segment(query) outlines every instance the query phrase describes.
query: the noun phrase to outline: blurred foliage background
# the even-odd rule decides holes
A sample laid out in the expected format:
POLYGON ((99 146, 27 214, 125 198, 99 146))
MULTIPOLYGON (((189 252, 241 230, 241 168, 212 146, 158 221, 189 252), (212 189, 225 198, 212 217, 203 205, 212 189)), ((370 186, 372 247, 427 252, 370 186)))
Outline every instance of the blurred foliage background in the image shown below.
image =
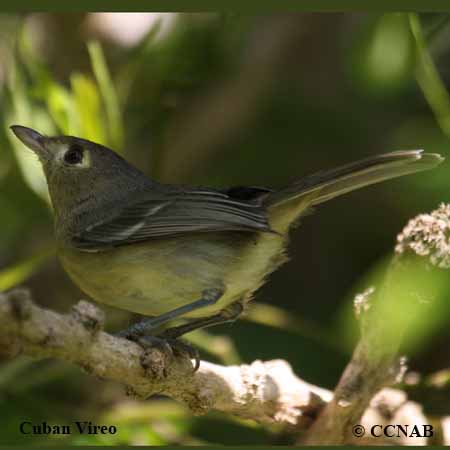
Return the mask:
MULTIPOLYGON (((420 148, 450 156, 450 102, 446 87, 450 84, 450 28, 447 14, 279 14, 267 15, 144 13, 0 15, 0 291, 19 285, 29 286, 39 304, 64 312, 84 295, 71 283, 53 255, 51 210, 45 183, 36 159, 9 133, 12 123, 33 127, 42 132, 77 135, 109 145, 148 174, 162 181, 220 186, 241 184, 281 186, 300 176, 374 154, 399 149, 420 148)), ((450 165, 447 161, 439 169, 364 189, 324 205, 291 234, 290 260, 259 292, 247 317, 235 324, 193 333, 188 338, 199 346, 205 358, 227 364, 285 357, 303 379, 333 389, 347 361, 358 336, 352 309, 352 297, 370 284, 393 250, 395 238, 408 219, 450 199, 450 165)), ((24 357, 0 361, 0 443, 35 443, 114 444, 219 443, 224 444, 291 443, 293 438, 275 427, 267 428, 219 414, 193 418, 181 405, 161 397, 139 402, 127 397, 121 385, 95 379, 60 361, 34 361, 24 357), (27 437, 19 434, 19 423, 25 420, 62 424, 78 420, 117 425, 116 436, 27 437)), ((420 375, 413 386, 405 386, 431 415, 450 412, 449 280, 438 288, 440 300, 417 317, 417 337, 406 346, 410 370, 420 375)), ((124 312, 108 308, 108 330, 118 330, 136 319, 124 312)), ((394 305, 385 312, 393 327, 401 312, 394 305)))

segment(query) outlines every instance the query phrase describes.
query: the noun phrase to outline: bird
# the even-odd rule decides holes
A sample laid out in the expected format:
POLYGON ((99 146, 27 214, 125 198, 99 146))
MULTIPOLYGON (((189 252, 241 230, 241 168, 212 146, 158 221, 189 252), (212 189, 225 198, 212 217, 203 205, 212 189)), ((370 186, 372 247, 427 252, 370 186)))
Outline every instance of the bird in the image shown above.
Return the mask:
POLYGON ((25 126, 14 125, 10 128, 20 141, 37 155, 43 167, 53 208, 57 252, 62 265, 74 282, 95 301, 149 317, 118 334, 133 341, 148 336, 151 342, 176 348, 182 335, 194 330, 236 320, 271 273, 286 262, 290 231, 308 211, 331 199, 371 184, 437 167, 444 159, 441 155, 420 150, 404 150, 378 155, 303 177, 281 189, 247 186, 220 188, 161 183, 147 176, 111 149, 88 140, 72 136, 47 136, 25 126))

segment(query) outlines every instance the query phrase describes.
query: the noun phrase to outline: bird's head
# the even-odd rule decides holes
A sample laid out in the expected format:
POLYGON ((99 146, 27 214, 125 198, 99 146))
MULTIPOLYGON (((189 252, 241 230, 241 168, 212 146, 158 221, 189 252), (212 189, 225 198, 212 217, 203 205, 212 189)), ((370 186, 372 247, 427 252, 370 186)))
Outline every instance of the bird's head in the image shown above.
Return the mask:
POLYGON ((151 181, 141 172, 112 150, 104 146, 81 138, 70 136, 46 136, 30 128, 18 125, 14 125, 10 128, 23 144, 34 152, 38 157, 43 167, 47 181, 52 202, 56 211, 62 208, 66 210, 93 196, 102 197, 113 192, 118 194, 141 187, 151 181))

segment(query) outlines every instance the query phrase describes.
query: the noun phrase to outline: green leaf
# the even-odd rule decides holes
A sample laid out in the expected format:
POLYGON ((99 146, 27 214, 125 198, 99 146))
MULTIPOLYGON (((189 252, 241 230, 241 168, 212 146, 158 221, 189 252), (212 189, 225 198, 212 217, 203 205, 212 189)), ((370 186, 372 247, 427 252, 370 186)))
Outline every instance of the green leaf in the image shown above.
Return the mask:
MULTIPOLYGON (((392 255, 387 255, 378 262, 364 275, 358 281, 352 291, 360 293, 372 286, 375 290, 370 299, 370 304, 376 305, 378 315, 385 325, 383 327, 384 333, 380 338, 384 343, 386 350, 397 344, 399 330, 403 330, 402 347, 404 351, 413 354, 422 350, 439 330, 443 330, 448 322, 450 309, 447 301, 450 290, 450 284, 447 270, 433 268, 427 264, 424 257, 414 257, 402 256, 401 262, 393 262, 392 255)), ((354 340, 358 338, 358 324, 354 317, 354 299, 350 298, 347 303, 338 322, 339 331, 342 341, 350 347, 354 345, 354 340)))
POLYGON ((255 302, 244 317, 244 320, 296 333, 307 338, 336 349, 340 351, 343 350, 343 346, 332 335, 328 333, 317 324, 296 316, 290 312, 284 310, 278 307, 260 302, 255 302))
POLYGON ((76 111, 76 115, 79 128, 78 134, 85 138, 99 143, 106 144, 105 130, 101 107, 101 101, 97 85, 88 77, 80 73, 75 73, 71 75, 71 84, 76 111))
POLYGON ((49 199, 47 186, 42 167, 37 158, 17 139, 13 136, 8 127, 13 124, 20 124, 36 128, 45 132, 52 131, 54 127, 47 113, 42 107, 38 107, 33 104, 28 93, 25 77, 22 69, 17 62, 10 69, 7 84, 7 89, 10 99, 10 106, 5 112, 5 121, 6 133, 12 146, 17 162, 27 184, 35 193, 48 202, 49 199))
POLYGON ((51 117, 63 134, 69 134, 73 133, 74 114, 73 113, 73 102, 70 93, 63 87, 51 81, 48 86, 45 96, 49 112, 51 117))
POLYGON ((353 72, 358 86, 364 93, 385 98, 398 95, 403 92, 405 88, 410 86, 412 79, 412 73, 414 66, 414 45, 406 15, 398 13, 381 14, 375 21, 369 16, 370 24, 362 29, 359 39, 354 40, 355 46, 352 55, 353 72))
POLYGON ((0 271, 0 292, 8 290, 22 283, 41 267, 54 253, 54 249, 47 249, 34 255, 27 259, 16 264, 11 267, 1 270, 0 271))
POLYGON ((429 105, 433 112, 440 127, 445 134, 450 138, 450 97, 441 78, 433 60, 427 48, 423 31, 418 14, 411 12, 408 16, 411 31, 414 38, 416 49, 416 79, 429 105))
POLYGON ((116 150, 121 151, 124 143, 124 130, 120 106, 117 94, 110 74, 106 62, 102 49, 99 43, 95 41, 88 43, 88 49, 94 74, 99 87, 100 92, 105 109, 107 120, 109 142, 116 150))

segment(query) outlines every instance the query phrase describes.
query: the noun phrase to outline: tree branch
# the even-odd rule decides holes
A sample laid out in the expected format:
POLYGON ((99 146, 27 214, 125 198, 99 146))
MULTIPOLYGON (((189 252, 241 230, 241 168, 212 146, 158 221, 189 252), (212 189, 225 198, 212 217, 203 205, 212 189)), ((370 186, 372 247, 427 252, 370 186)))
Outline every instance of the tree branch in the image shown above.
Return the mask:
POLYGON ((213 409, 230 413, 262 422, 276 422, 288 424, 298 424, 301 416, 316 410, 332 397, 330 392, 311 385, 297 378, 287 363, 280 360, 266 362, 256 361, 249 365, 225 367, 202 361, 199 370, 194 373, 191 361, 184 358, 167 359, 158 348, 143 350, 139 345, 124 339, 115 337, 102 331, 103 315, 96 307, 84 301, 79 302, 67 316, 41 308, 31 301, 28 291, 16 290, 0 295, 0 346, 10 357, 20 352, 36 358, 57 358, 73 363, 92 375, 117 381, 126 385, 129 393, 145 398, 155 394, 164 394, 187 404, 194 413, 201 414, 213 409))
POLYGON ((371 288, 355 299, 355 309, 360 318, 361 338, 335 390, 333 399, 326 407, 309 431, 305 442, 310 444, 331 445, 344 444, 352 439, 353 427, 357 424, 375 394, 384 387, 400 381, 406 369, 403 358, 397 356, 403 335, 414 322, 415 314, 421 307, 422 297, 430 298, 430 291, 423 295, 424 287, 420 273, 427 272, 435 281, 442 275, 441 269, 450 268, 450 205, 442 204, 438 209, 430 214, 423 214, 411 220, 399 236, 395 254, 377 296, 373 296, 375 289, 371 288), (396 312, 403 315, 401 320, 391 320, 396 312), (372 296, 377 297, 369 302, 372 296))

